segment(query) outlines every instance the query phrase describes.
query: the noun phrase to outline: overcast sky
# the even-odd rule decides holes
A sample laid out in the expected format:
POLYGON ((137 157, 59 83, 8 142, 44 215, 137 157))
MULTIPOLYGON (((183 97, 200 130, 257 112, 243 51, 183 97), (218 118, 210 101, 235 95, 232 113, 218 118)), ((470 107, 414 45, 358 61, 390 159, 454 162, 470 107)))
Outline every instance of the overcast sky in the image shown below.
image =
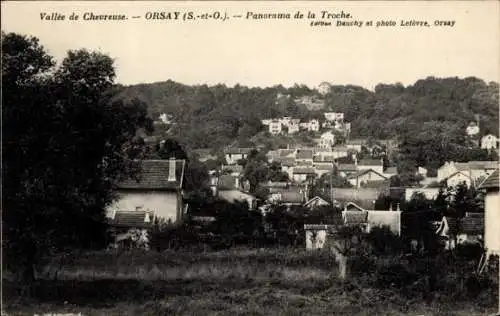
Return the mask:
POLYGON ((85 2, 10 1, 2 3, 2 31, 35 35, 51 54, 60 60, 69 49, 85 48, 104 52, 116 59, 118 83, 129 84, 171 80, 187 84, 237 84, 253 86, 291 85, 298 82, 313 87, 324 81, 334 84, 353 84, 372 89, 378 83, 391 83, 400 82, 407 85, 427 76, 476 76, 487 81, 499 81, 500 65, 500 7, 498 1, 464 2, 439 1, 435 2, 360 2, 238 2, 85 2), (454 27, 403 28, 311 27, 306 19, 289 21, 232 19, 225 22, 215 21, 147 21, 144 17, 147 12, 193 11, 200 13, 218 10, 227 12, 229 16, 250 11, 258 13, 309 11, 318 12, 326 9, 332 12, 344 11, 353 15, 355 20, 396 20, 426 20, 433 24, 435 20, 456 20, 454 27), (142 16, 142 19, 130 19, 122 22, 44 21, 40 19, 40 12, 66 14, 92 12, 96 14, 119 13, 142 16))

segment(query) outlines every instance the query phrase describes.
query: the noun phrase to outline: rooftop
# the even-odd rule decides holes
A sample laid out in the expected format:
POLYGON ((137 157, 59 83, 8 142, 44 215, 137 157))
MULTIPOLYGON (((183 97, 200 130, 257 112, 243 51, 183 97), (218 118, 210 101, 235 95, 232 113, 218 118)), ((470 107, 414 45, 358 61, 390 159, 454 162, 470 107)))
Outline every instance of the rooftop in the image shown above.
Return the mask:
POLYGON ((484 189, 498 189, 499 187, 500 182, 499 177, 499 169, 496 169, 491 175, 487 177, 483 183, 479 186, 479 188, 484 189))
POLYGON ((118 183, 118 189, 131 189, 154 190, 169 190, 182 188, 182 184, 184 175, 185 164, 185 160, 176 160, 172 161, 168 160, 143 160, 139 162, 139 171, 136 176, 118 183), (169 181, 170 167, 172 162, 175 166, 175 181, 169 181))

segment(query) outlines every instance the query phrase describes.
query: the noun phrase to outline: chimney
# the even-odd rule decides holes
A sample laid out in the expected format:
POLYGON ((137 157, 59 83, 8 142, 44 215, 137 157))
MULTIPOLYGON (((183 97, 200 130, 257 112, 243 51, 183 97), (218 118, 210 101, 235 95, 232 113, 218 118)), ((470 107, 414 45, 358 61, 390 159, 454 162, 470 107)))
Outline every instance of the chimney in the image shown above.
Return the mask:
POLYGON ((175 157, 171 157, 169 160, 169 170, 168 179, 167 181, 171 182, 175 182, 176 180, 176 161, 175 157))
POLYGON ((400 203, 397 203, 397 207, 396 211, 399 212, 400 212, 400 203))

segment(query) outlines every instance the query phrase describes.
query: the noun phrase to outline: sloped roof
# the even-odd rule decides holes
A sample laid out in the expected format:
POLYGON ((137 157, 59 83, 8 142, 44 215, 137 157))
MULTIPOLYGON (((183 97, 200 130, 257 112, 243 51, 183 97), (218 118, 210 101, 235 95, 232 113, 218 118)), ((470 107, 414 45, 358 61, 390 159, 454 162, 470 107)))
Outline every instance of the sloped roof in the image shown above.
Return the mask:
POLYGON ((294 157, 279 157, 275 159, 275 161, 280 163, 283 166, 293 166, 297 163, 296 162, 294 157))
POLYGON ((368 212, 366 211, 345 211, 341 214, 343 214, 343 218, 346 225, 356 225, 363 224, 367 223, 368 216, 368 212))
POLYGON ((150 217, 150 222, 146 222, 146 217, 147 211, 117 211, 113 219, 109 219, 108 222, 111 226, 117 227, 132 228, 146 228, 152 226, 153 217, 150 217))
POLYGON ((226 148, 224 151, 225 154, 246 154, 250 153, 253 149, 254 148, 245 148, 233 147, 231 148, 226 148))
POLYGON ((379 159, 363 159, 358 162, 358 165, 371 166, 382 166, 383 164, 383 162, 379 159))
POLYGON ((118 184, 118 189, 130 189, 153 190, 169 190, 182 188, 183 177, 184 177, 185 160, 175 160, 175 169, 176 181, 168 181, 171 160, 143 160, 139 162, 139 173, 133 178, 124 180, 118 184))
POLYGON ((372 169, 367 169, 365 170, 361 170, 355 173, 348 176, 348 179, 353 179, 359 177, 368 173, 374 173, 378 175, 384 179, 387 179, 387 177, 379 173, 372 169))
POLYGON ((313 203, 317 202, 321 203, 325 205, 329 205, 330 203, 326 200, 319 196, 315 196, 307 201, 307 202, 303 205, 307 207, 313 203))
POLYGON ((293 149, 279 149, 279 155, 280 157, 284 157, 289 156, 294 154, 295 150, 293 149))
POLYGON ((233 172, 240 173, 243 171, 243 167, 240 165, 223 165, 222 168, 223 171, 229 171, 233 172))
POLYGON ((390 174, 396 174, 398 173, 397 168, 398 167, 388 167, 385 171, 385 173, 390 174))
POLYGON ((335 161, 335 157, 332 155, 328 155, 326 156, 314 156, 313 159, 314 162, 326 162, 331 163, 335 161))
POLYGON ((337 165, 337 169, 340 171, 357 171, 357 166, 354 164, 345 164, 341 163, 337 165))
POLYGON ((333 170, 333 165, 317 165, 313 167, 317 170, 329 170, 327 171, 333 170))
POLYGON ((296 159, 312 159, 313 157, 313 150, 305 149, 299 149, 298 151, 297 149, 296 159))
POLYGON ((458 171, 466 171, 470 169, 476 170, 481 169, 479 170, 488 169, 494 169, 499 168, 499 162, 497 161, 468 161, 470 162, 460 163, 455 163, 455 167, 456 167, 458 171))
POLYGON ((281 196, 281 197, 280 201, 283 203, 287 203, 302 204, 304 199, 303 195, 300 191, 296 190, 284 190, 280 192, 281 196))
POLYGON ((499 187, 500 182, 499 177, 499 169, 496 169, 493 173, 488 176, 485 180, 479 187, 481 189, 498 189, 499 187))
POLYGON ((299 167, 301 166, 293 168, 293 173, 296 174, 314 174, 315 172, 314 168, 308 167, 299 167))

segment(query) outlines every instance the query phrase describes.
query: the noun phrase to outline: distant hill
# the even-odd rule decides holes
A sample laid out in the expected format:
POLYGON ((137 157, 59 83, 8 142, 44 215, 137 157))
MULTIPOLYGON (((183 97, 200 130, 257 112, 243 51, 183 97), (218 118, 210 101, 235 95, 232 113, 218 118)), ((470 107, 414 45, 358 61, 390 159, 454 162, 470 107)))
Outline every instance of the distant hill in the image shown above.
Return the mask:
POLYGON ((427 122, 440 122, 448 124, 457 130, 463 130, 472 121, 479 121, 481 134, 489 133, 498 134, 499 126, 499 84, 495 82, 487 83, 477 78, 440 78, 428 77, 406 87, 400 84, 378 84, 373 92, 362 87, 350 85, 332 85, 329 93, 323 96, 316 91, 300 84, 290 88, 279 86, 267 88, 250 88, 243 86, 228 87, 224 85, 208 86, 188 86, 172 81, 135 85, 123 87, 122 96, 129 98, 136 97, 146 103, 150 115, 156 119, 162 113, 171 114, 176 124, 171 132, 185 145, 192 148, 217 147, 240 142, 248 143, 251 138, 262 130, 261 119, 286 115, 307 119, 311 117, 321 117, 321 112, 326 111, 344 112, 346 120, 352 122, 352 135, 385 138, 420 132, 425 128, 427 122), (296 104, 294 100, 306 96, 310 96, 324 101, 323 110, 312 111, 302 104, 296 104))

